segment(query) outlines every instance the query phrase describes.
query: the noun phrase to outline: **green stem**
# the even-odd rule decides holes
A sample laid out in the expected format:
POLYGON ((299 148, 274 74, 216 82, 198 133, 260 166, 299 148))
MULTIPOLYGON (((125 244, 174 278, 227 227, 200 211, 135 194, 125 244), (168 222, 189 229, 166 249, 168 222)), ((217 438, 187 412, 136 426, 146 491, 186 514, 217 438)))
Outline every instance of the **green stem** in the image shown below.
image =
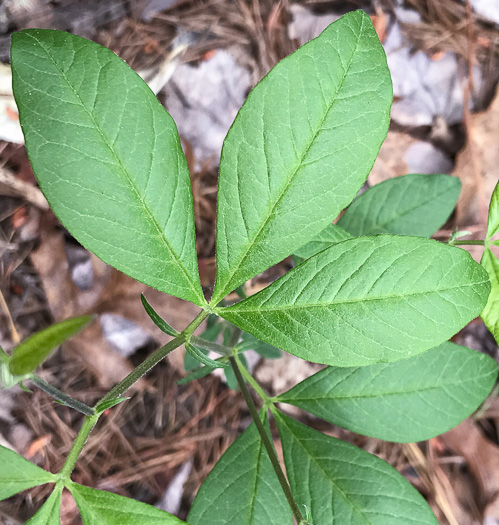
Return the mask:
POLYGON ((247 388, 246 383, 242 375, 241 370, 245 367, 240 367, 235 357, 231 356, 229 360, 244 398, 257 429, 259 433, 272 465, 274 469, 296 521, 300 524, 306 525, 307 523, 303 517, 294 498, 290 487, 279 462, 276 452, 259 416, 255 405, 247 388))
POLYGON ((485 245, 485 241, 483 240, 466 240, 462 241, 456 240, 457 241, 453 241, 452 244, 457 246, 460 245, 485 245))
POLYGON ((176 337, 165 345, 157 350, 147 358, 127 376, 110 390, 100 401, 100 403, 120 396, 152 368, 168 355, 169 353, 189 340, 193 332, 210 313, 203 311, 188 325, 188 327, 176 337))
MULTIPOLYGON (((189 340, 194 331, 209 314, 208 312, 202 311, 187 327, 186 329, 171 341, 156 351, 146 359, 135 369, 102 398, 97 405, 99 405, 106 401, 120 396, 146 373, 159 362, 169 353, 189 340)), ((93 415, 87 415, 70 452, 59 475, 65 482, 69 482, 71 474, 85 444, 89 435, 96 424, 101 413, 93 413, 93 415)))
POLYGON ((270 398, 264 391, 248 370, 244 367, 240 361, 238 356, 236 354, 235 358, 239 369, 241 373, 245 380, 249 383, 259 396, 266 406, 270 402, 270 398))
POLYGON ((34 373, 29 379, 35 385, 58 401, 76 410, 85 415, 90 416, 94 415, 94 409, 68 395, 46 382, 34 373))
POLYGON ((97 422, 100 414, 95 414, 92 416, 86 416, 81 427, 77 437, 66 460, 62 469, 59 474, 61 479, 69 480, 72 472, 91 431, 97 422))

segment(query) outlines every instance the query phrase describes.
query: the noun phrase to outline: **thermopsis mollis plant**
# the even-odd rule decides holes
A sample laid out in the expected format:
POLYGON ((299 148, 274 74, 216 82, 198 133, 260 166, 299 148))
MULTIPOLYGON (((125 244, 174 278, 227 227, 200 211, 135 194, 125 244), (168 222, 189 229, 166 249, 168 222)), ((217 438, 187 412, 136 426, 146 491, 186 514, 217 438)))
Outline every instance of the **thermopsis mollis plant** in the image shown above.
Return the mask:
POLYGON ((71 474, 88 436, 104 410, 126 399, 122 396, 131 385, 173 350, 185 344, 193 371, 184 381, 200 378, 220 366, 240 386, 254 422, 230 447, 199 489, 187 520, 192 525, 286 525, 297 524, 371 525, 436 524, 435 516, 420 494, 387 463, 354 446, 309 428, 280 411, 281 404, 292 404, 351 431, 395 442, 425 441, 457 425, 478 407, 494 385, 498 369, 493 359, 447 340, 479 314, 499 340, 499 263, 492 251, 499 228, 499 188, 494 191, 485 241, 482 267, 457 245, 465 243, 456 232, 446 244, 430 239, 451 213, 460 189, 459 180, 443 175, 409 175, 378 184, 353 201, 336 225, 332 221, 350 204, 366 179, 388 130, 392 90, 385 55, 367 14, 357 11, 345 15, 316 38, 279 63, 250 93, 225 139, 220 162, 216 242, 217 274, 211 300, 205 298, 198 275, 190 177, 174 122, 144 82, 110 50, 65 32, 31 29, 13 35, 12 50, 13 85, 30 160, 41 187, 57 216, 77 240, 107 263, 147 285, 198 305, 201 313, 179 332, 158 316, 144 297, 143 304, 153 321, 173 338, 149 357, 91 408, 46 384, 33 372, 53 348, 85 325, 89 317, 68 320, 32 337, 8 354, 1 352, 2 377, 6 386, 27 380, 85 415, 81 429, 60 473, 48 473, 6 448, 0 448, 0 497, 5 498, 30 487, 50 482, 55 489, 29 524, 57 524, 63 487, 73 494, 85 524, 183 524, 178 518, 143 503, 72 482, 71 474), (328 367, 280 395, 270 398, 245 368, 243 352, 251 347, 270 358, 281 350, 328 367), (296 267, 259 293, 228 306, 226 296, 246 281, 294 253, 296 267), (268 419, 269 411, 276 423, 282 443, 286 475, 282 470, 271 440, 268 419), (210 329, 201 337, 192 334, 207 317, 210 329), (262 400, 259 413, 247 387, 248 383, 262 400))

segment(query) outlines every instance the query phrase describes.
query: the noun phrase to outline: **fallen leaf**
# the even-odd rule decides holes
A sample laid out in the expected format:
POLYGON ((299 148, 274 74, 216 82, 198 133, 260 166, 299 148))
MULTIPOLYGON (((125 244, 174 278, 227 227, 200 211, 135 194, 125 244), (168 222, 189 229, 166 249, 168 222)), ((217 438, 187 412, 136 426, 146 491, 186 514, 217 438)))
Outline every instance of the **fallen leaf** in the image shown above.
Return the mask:
POLYGON ((386 29, 387 31, 387 17, 385 13, 380 9, 378 9, 376 14, 370 16, 372 22, 375 30, 381 43, 385 42, 387 34, 386 29))
POLYGON ((499 179, 499 150, 497 146, 497 138, 499 134, 499 90, 489 107, 485 111, 471 115, 470 126, 473 130, 474 148, 468 143, 457 155, 455 168, 452 174, 460 178, 463 186, 457 206, 456 223, 459 229, 466 229, 466 226, 480 223, 480 216, 478 191, 482 190, 484 202, 489 203, 493 190, 499 179), (479 168, 482 188, 477 188, 473 167, 473 160, 479 168), (471 155, 476 155, 476 159, 471 155))
POLYGON ((53 436, 49 434, 46 434, 33 441, 30 445, 27 450, 25 455, 27 459, 30 459, 43 450, 50 442, 53 436))
POLYGON ((477 484, 478 488, 477 494, 480 498, 479 505, 483 508, 494 501, 499 491, 499 447, 486 438, 482 433, 475 422, 470 419, 468 419, 452 430, 440 436, 441 442, 448 448, 464 458, 477 484))
POLYGON ((18 121, 19 120, 19 116, 17 112, 10 107, 8 105, 6 108, 6 113, 9 118, 14 121, 18 121))

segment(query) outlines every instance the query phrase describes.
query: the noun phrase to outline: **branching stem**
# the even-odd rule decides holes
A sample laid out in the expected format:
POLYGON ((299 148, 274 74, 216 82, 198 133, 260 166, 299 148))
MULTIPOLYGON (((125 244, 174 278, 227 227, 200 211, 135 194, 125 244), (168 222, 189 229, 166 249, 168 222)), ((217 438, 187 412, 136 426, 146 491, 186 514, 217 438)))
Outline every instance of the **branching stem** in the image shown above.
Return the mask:
MULTIPOLYGON (((127 376, 114 387, 98 402, 96 407, 106 401, 117 398, 121 395, 167 355, 172 351, 190 339, 193 332, 210 313, 203 311, 187 326, 185 330, 167 344, 157 350, 147 358, 127 376)), ((90 434, 102 413, 96 412, 91 415, 86 416, 76 439, 62 469, 59 474, 61 479, 68 481, 80 454, 90 434)))
POLYGON ((122 395, 127 390, 152 368, 168 355, 169 353, 189 340, 194 331, 209 314, 208 312, 202 311, 189 325, 187 328, 176 337, 165 345, 157 350, 147 358, 127 376, 114 387, 101 399, 99 403, 113 399, 122 395))

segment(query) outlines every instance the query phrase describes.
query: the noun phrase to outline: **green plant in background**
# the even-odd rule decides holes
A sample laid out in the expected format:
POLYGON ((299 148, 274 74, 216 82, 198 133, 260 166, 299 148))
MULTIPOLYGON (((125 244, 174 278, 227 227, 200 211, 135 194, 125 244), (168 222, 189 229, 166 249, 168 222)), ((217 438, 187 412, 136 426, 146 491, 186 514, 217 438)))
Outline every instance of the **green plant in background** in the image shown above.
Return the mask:
MULTIPOLYGON (((276 404, 289 403, 352 431, 396 442, 422 441, 446 431, 470 415, 488 395, 497 377, 497 364, 487 356, 447 341, 485 308, 483 318, 497 338, 499 320, 497 262, 490 249, 499 227, 499 188, 492 200, 483 262, 488 272, 457 245, 457 234, 446 245, 429 239, 450 215, 459 192, 459 181, 447 176, 410 175, 382 183, 356 198, 336 225, 331 222, 351 202, 366 179, 388 129, 392 90, 385 56, 368 16, 360 11, 347 14, 279 64, 252 90, 226 137, 220 163, 216 238, 217 278, 211 301, 206 300, 198 276, 190 179, 175 124, 144 82, 111 51, 87 40, 58 31, 29 30, 14 34, 12 49, 13 84, 28 153, 39 183, 55 213, 77 240, 109 264, 152 287, 200 306, 200 314, 180 333, 158 316, 144 297, 143 304, 153 321, 173 338, 122 380, 86 415, 75 443, 60 473, 50 474, 1 447, 0 495, 6 497, 38 484, 55 483, 54 491, 29 524, 58 524, 62 487, 72 492, 85 524, 182 523, 178 518, 142 503, 74 483, 70 476, 87 438, 104 410, 124 400, 124 392, 171 351, 185 343, 190 381, 220 367, 241 390, 254 422, 227 450, 199 490, 187 520, 192 525, 290 525, 294 518, 298 524, 436 524, 436 519, 422 497, 390 465, 360 449, 312 429, 284 414, 276 404), (280 349, 328 367, 275 398, 269 397, 244 366, 244 351, 252 348, 266 357, 276 357, 280 349), (239 285, 293 253, 299 265, 256 295, 246 298, 239 285), (279 463, 269 432, 269 410, 277 424, 283 448, 286 476, 279 463), (228 306, 225 297, 236 288, 243 300, 228 306), (248 390, 248 382, 263 402, 259 413, 248 390), (205 318, 209 321, 203 337, 192 335, 205 318)), ((38 358, 26 369, 13 366, 16 350, 9 365, 10 373, 32 371, 38 358)))

